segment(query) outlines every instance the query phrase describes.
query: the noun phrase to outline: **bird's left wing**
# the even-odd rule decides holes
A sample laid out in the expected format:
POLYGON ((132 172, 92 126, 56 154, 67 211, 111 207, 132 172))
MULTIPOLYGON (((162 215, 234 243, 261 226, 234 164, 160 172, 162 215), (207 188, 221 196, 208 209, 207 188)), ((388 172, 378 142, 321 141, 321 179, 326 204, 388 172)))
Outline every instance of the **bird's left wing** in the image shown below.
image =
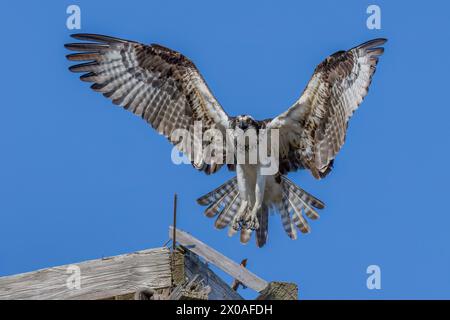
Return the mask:
POLYGON ((223 133, 226 129, 228 124, 228 116, 214 97, 200 73, 192 62, 180 53, 156 44, 146 45, 131 41, 101 35, 89 34, 76 34, 71 36, 79 40, 89 41, 89 43, 73 43, 64 45, 67 49, 79 52, 66 57, 72 61, 83 61, 84 63, 71 66, 70 71, 86 73, 79 78, 83 81, 93 82, 92 89, 101 93, 115 104, 121 106, 146 120, 153 128, 166 137, 182 151, 192 162, 197 169, 204 171, 208 174, 216 172, 224 164, 214 160, 205 161, 202 152, 205 142, 194 142, 193 131, 194 121, 200 121, 202 126, 202 133, 209 129, 217 129, 223 133), (173 134, 176 129, 188 130, 191 134, 183 139, 173 134))
POLYGON ((279 169, 282 174, 302 168, 308 168, 317 179, 323 178, 330 171, 335 157, 344 143, 349 119, 367 94, 379 57, 385 50, 381 47, 387 39, 374 39, 347 51, 338 51, 319 64, 301 97, 292 107, 268 123, 267 129, 280 129, 279 140, 279 169))

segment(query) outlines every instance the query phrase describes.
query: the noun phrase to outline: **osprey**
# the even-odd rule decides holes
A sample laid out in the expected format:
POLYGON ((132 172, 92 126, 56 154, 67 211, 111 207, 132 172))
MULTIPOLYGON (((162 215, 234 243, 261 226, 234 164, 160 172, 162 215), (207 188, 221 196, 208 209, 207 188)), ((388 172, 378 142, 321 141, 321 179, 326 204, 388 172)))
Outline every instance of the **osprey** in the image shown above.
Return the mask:
MULTIPOLYGON (((200 205, 208 206, 204 213, 209 217, 216 217, 215 226, 220 229, 229 226, 230 236, 240 230, 240 241, 246 244, 255 230, 257 247, 263 246, 267 242, 269 212, 276 212, 280 214, 284 229, 290 238, 296 239, 296 227, 303 233, 311 231, 305 217, 316 220, 319 216, 316 210, 324 208, 324 203, 302 189, 287 178, 287 173, 301 169, 308 169, 316 179, 324 178, 331 170, 334 159, 344 143, 349 120, 366 95, 380 55, 384 52, 382 46, 387 39, 374 39, 346 51, 339 51, 331 55, 318 65, 302 95, 289 109, 275 118, 258 121, 247 115, 232 117, 227 114, 213 95, 195 65, 182 54, 157 44, 147 45, 132 41, 95 34, 73 34, 73 38, 84 41, 64 45, 68 49, 78 52, 66 56, 70 61, 83 61, 83 63, 71 66, 69 71, 85 73, 79 79, 93 83, 91 89, 102 93, 113 102, 141 117, 185 154, 194 167, 208 174, 216 173, 225 163, 230 170, 236 171, 236 176, 197 200, 200 205), (278 131, 277 171, 268 175, 262 173, 264 166, 259 160, 255 163, 226 163, 225 158, 228 147, 208 158, 195 156, 197 151, 213 143, 214 138, 188 143, 192 137, 192 128, 196 122, 201 122, 203 134, 212 129, 227 136, 230 130, 256 130, 257 134, 263 130, 267 132, 278 131), (189 130, 188 140, 173 134, 178 129, 189 130)), ((245 147, 247 151, 252 147, 246 143, 245 147)))

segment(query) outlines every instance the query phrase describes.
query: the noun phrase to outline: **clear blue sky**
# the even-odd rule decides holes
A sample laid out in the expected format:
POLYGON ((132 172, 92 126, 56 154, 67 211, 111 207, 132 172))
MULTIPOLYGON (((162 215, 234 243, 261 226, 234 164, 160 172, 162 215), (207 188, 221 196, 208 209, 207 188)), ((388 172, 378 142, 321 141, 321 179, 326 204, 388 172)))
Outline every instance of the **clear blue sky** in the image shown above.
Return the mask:
MULTIPOLYGON (((450 211, 447 204, 450 177, 446 162, 449 157, 449 65, 448 16, 450 5, 443 1, 412 2, 388 1, 274 1, 136 1, 87 1, 9 2, 0 12, 2 34, 1 67, 2 106, 0 110, 0 276, 160 246, 167 240, 172 217, 172 195, 179 192, 179 226, 235 260, 249 258, 249 268, 264 279, 292 281, 299 284, 301 298, 354 298, 358 299, 401 298, 450 298, 450 211), (71 41, 66 26, 66 6, 77 3, 82 9, 82 32, 109 34, 148 43, 159 43, 182 52, 196 63, 216 96, 230 114, 248 113, 259 119, 274 116, 286 109, 299 96, 317 64, 336 50, 349 48, 372 38, 385 37, 390 38, 367 98, 350 123, 347 142, 337 158, 334 171, 324 181, 316 181, 307 171, 289 175, 295 182, 327 203, 320 220, 311 223, 312 233, 293 242, 285 235, 278 216, 271 217, 268 246, 257 250, 253 240, 247 247, 213 227, 213 221, 205 218, 195 200, 233 175, 224 170, 213 176, 207 176, 186 165, 176 166, 170 160, 171 145, 140 119, 116 107, 68 72, 63 44, 71 41), (379 4, 382 11, 382 30, 366 29, 366 9, 369 4, 379 4), (382 290, 366 289, 366 267, 373 264, 380 265, 382 274, 382 290)), ((247 298, 255 295, 248 290, 242 292, 247 298)))

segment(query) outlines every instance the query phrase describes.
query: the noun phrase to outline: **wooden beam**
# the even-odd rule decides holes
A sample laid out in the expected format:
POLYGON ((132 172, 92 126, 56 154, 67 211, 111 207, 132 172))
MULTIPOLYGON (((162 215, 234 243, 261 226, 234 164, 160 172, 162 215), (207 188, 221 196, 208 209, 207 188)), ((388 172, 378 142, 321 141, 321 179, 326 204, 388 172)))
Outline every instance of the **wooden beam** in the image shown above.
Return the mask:
POLYGON ((189 282, 185 282, 184 284, 179 285, 173 289, 168 298, 168 300, 208 300, 208 297, 211 290, 210 286, 205 286, 203 281, 200 276, 200 275, 196 274, 189 282))
POLYGON ((172 281, 172 286, 176 286, 182 284, 186 281, 185 268, 185 264, 184 253, 179 251, 176 247, 175 250, 176 251, 172 251, 171 255, 171 259, 172 281))
POLYGON ((270 282, 266 289, 261 292, 260 296, 257 297, 256 300, 298 300, 298 289, 297 285, 293 283, 281 282, 270 282))
MULTIPOLYGON (((239 281, 247 287, 251 288, 258 292, 263 291, 269 283, 265 281, 230 259, 207 245, 186 232, 176 229, 176 239, 178 243, 187 248, 207 261, 215 265, 228 274, 239 281)), ((172 225, 169 229, 169 236, 173 238, 173 228, 172 225)))
POLYGON ((205 285, 209 286, 211 290, 208 295, 208 300, 243 300, 243 298, 218 276, 210 269, 206 263, 200 260, 199 256, 187 249, 184 255, 184 266, 185 276, 190 280, 197 276, 202 279, 205 285))
POLYGON ((135 253, 127 254, 69 265, 60 266, 27 273, 4 277, 0 277, 0 300, 25 299, 37 300, 58 299, 103 299, 108 297, 124 295, 136 292, 140 289, 157 289, 169 287, 171 282, 170 249, 164 247, 140 251, 135 253), (68 286, 67 282, 74 267, 79 268, 81 279, 79 289, 68 286))

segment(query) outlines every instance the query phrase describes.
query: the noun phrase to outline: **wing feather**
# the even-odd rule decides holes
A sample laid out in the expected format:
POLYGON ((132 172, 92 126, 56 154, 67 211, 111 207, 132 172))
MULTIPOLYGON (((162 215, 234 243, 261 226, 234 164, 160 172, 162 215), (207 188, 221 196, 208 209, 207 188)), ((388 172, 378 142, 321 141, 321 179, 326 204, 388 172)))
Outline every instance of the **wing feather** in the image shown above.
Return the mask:
POLYGON ((379 57, 385 50, 381 47, 387 40, 385 39, 374 39, 347 51, 338 51, 319 64, 302 95, 296 103, 285 112, 272 120, 268 125, 269 130, 275 128, 280 129, 280 172, 285 173, 302 168, 307 168, 312 172, 313 176, 319 179, 325 177, 330 171, 335 158, 345 141, 348 122, 354 112, 367 94, 379 57))
POLYGON ((205 157, 199 152, 200 156, 195 158, 193 154, 203 149, 213 141, 193 143, 193 127, 196 120, 201 122, 203 132, 209 129, 217 129, 223 133, 226 129, 228 124, 228 116, 212 94, 203 78, 193 63, 180 53, 156 44, 144 45, 137 42, 95 34, 73 34, 73 38, 84 41, 89 43, 72 43, 64 45, 67 49, 79 52, 67 55, 68 60, 82 63, 69 67, 69 71, 84 73, 79 79, 86 82, 92 82, 92 89, 101 93, 115 104, 121 106, 146 120, 153 128, 166 137, 182 151, 186 154, 196 168, 207 173, 215 173, 225 162, 210 158, 205 163, 205 157), (176 129, 183 129, 189 131, 189 136, 182 139, 173 136, 176 129))

